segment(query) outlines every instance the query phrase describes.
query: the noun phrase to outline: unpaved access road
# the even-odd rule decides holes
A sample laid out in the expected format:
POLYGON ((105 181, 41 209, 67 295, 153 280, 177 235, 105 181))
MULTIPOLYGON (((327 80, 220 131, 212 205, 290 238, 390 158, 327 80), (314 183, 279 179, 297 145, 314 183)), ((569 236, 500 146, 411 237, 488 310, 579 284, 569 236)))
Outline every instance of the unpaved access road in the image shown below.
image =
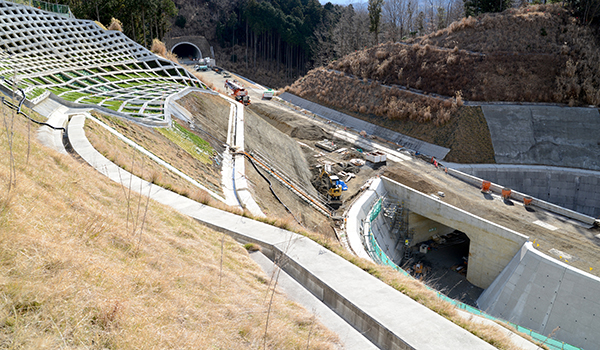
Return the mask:
MULTIPOLYGON (((361 168, 360 176, 349 182, 352 186, 348 194, 359 187, 370 177, 381 173, 397 181, 427 194, 444 192, 443 201, 479 216, 528 236, 536 248, 553 257, 589 273, 600 276, 600 239, 594 237, 600 234, 600 228, 587 228, 572 222, 558 215, 535 208, 531 211, 526 210, 520 203, 513 202, 508 204, 496 196, 484 196, 480 190, 449 175, 430 164, 416 158, 403 157, 401 162, 389 162, 385 168, 367 170, 368 166, 361 168)), ((252 102, 255 106, 250 108, 258 112, 272 125, 281 131, 295 137, 301 136, 300 141, 314 149, 314 143, 323 136, 323 131, 327 135, 328 126, 318 118, 313 119, 278 102, 260 100, 259 90, 243 80, 237 79, 249 88, 252 102)), ((201 77, 207 79, 217 87, 223 86, 225 78, 213 72, 204 72, 201 77)), ((309 163, 314 164, 314 153, 308 152, 304 147, 309 163)), ((342 147, 353 146, 340 140, 336 140, 342 147)))

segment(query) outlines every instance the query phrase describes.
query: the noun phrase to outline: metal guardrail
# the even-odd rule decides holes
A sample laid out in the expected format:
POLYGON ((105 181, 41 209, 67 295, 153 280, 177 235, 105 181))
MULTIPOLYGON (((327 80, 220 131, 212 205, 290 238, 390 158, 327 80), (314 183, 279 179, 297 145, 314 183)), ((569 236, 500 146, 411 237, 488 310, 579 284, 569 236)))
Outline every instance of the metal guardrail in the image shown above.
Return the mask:
MULTIPOLYGON (((491 320, 500 322, 513 328, 518 332, 529 335, 536 341, 546 346, 552 350, 584 350, 582 349, 538 333, 530 329, 518 325, 492 316, 476 308, 453 299, 427 286, 428 289, 435 291, 438 297, 460 309, 464 310, 472 314, 480 316, 491 320)), ((415 278, 401 268, 390 259, 380 247, 371 230, 372 223, 380 214, 383 196, 376 201, 364 220, 369 223, 369 232, 364 233, 364 243, 366 243, 368 254, 381 265, 389 266, 408 277, 415 278)))
POLYGON ((63 16, 69 18, 74 18, 69 6, 60 4, 50 3, 45 1, 35 0, 5 0, 11 2, 18 4, 25 5, 42 10, 55 13, 63 16))

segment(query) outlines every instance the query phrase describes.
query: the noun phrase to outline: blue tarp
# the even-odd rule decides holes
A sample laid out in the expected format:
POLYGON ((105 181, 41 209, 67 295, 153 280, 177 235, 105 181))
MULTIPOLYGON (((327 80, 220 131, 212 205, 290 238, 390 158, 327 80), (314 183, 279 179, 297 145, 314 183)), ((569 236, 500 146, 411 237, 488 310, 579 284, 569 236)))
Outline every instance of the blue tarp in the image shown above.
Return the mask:
POLYGON ((338 184, 342 186, 342 191, 346 191, 348 190, 348 186, 341 180, 338 180, 338 184))

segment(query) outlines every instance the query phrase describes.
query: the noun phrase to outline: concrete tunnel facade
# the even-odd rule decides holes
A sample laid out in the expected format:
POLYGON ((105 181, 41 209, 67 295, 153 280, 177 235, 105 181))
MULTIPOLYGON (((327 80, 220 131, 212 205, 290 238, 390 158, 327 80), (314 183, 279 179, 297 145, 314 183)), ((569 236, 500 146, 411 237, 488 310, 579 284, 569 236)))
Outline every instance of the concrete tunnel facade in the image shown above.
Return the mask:
POLYGON ((192 43, 188 42, 181 42, 171 47, 171 53, 175 54, 178 58, 183 59, 191 59, 195 60, 203 58, 200 48, 192 43))
POLYGON ((381 185, 388 196, 403 200, 405 205, 413 212, 421 216, 465 233, 470 241, 469 255, 468 259, 469 267, 467 273, 467 280, 473 284, 484 289, 490 286, 528 239, 525 235, 504 227, 431 197, 390 179, 381 177, 381 185))

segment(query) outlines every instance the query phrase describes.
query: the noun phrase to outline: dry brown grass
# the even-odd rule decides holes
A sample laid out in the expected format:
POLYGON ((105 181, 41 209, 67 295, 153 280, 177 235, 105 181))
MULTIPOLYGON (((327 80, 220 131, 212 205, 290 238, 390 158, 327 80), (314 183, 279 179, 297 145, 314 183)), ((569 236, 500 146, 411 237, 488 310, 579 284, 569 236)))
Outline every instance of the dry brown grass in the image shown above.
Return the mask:
POLYGON ((122 23, 121 21, 115 18, 111 18, 111 22, 108 28, 108 30, 117 30, 115 31, 123 32, 122 23))
POLYGON ((410 120, 422 123, 432 123, 437 126, 443 125, 449 121, 458 108, 457 100, 453 99, 443 100, 425 96, 419 96, 397 88, 389 88, 377 83, 350 77, 339 73, 320 68, 311 71, 302 79, 296 82, 285 90, 303 97, 315 97, 321 103, 363 114, 370 114, 394 120, 410 120))
MULTIPOLYGON (((268 306, 264 300, 268 278, 249 257, 245 249, 226 236, 224 246, 222 284, 218 288, 222 235, 205 227, 167 207, 150 202, 144 233, 136 236, 126 229, 127 201, 122 189, 86 165, 33 143, 28 166, 24 161, 27 148, 27 127, 21 118, 15 122, 15 151, 17 162, 17 186, 12 197, 6 198, 6 180, 9 167, 7 157, 0 157, 0 255, 3 267, 0 272, 0 342, 9 348, 105 348, 126 349, 163 348, 194 349, 202 348, 255 349, 262 343, 268 306)), ((304 349, 310 331, 311 349, 337 349, 337 337, 317 323, 312 326, 311 315, 276 292, 270 316, 267 349, 304 349)), ((0 131, 0 151, 7 154, 6 133, 0 131)), ((137 204, 138 197, 129 200, 137 204)))
POLYGON ((457 91, 462 91, 464 99, 480 101, 557 102, 574 105, 589 104, 600 105, 600 67, 596 64, 600 58, 600 47, 590 28, 578 25, 576 19, 557 4, 510 9, 500 14, 484 14, 477 18, 466 18, 452 24, 447 28, 427 36, 409 40, 408 44, 388 43, 351 54, 329 65, 328 67, 364 78, 373 79, 389 84, 396 84, 413 87, 429 92, 453 97, 457 91))
POLYGON ((178 59, 177 55, 167 50, 165 44, 161 41, 159 39, 155 38, 156 39, 153 39, 150 51, 154 53, 175 63, 178 63, 178 59))

